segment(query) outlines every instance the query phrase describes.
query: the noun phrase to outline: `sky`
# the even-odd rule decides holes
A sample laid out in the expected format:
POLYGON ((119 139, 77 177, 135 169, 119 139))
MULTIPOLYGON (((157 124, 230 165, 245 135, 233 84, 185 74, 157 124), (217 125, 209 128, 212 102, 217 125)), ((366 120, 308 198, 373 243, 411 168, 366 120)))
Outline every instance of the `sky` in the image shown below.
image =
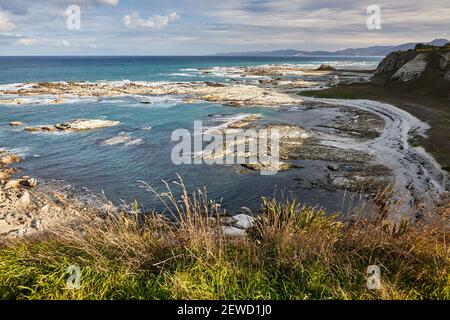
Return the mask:
POLYGON ((235 0, 31 0, 0 0, 0 55, 205 55, 223 52, 288 49, 309 50, 336 50, 381 45, 397 45, 409 42, 427 42, 437 38, 450 38, 450 0, 235 0), (376 5, 379 10, 380 24, 369 28, 367 23, 375 11, 368 12, 368 7, 376 5), (73 9, 79 8, 79 15, 73 9))

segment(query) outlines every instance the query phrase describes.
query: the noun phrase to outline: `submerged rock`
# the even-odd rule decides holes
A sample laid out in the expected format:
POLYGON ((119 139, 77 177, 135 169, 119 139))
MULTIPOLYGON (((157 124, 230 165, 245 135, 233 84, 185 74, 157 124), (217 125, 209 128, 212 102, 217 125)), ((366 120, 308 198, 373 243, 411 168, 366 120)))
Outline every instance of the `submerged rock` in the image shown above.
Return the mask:
POLYGON ((101 144, 108 145, 123 145, 128 146, 135 145, 139 145, 143 143, 143 140, 139 138, 133 138, 131 137, 127 134, 123 134, 109 139, 107 139, 101 142, 101 144))

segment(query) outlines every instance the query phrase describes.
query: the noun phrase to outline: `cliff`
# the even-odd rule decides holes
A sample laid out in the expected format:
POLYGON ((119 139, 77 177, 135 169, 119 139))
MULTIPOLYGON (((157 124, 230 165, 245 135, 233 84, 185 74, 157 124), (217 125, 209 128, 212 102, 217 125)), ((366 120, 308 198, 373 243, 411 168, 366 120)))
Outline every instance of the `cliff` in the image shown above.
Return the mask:
POLYGON ((450 46, 436 47, 423 46, 418 45, 414 50, 393 52, 386 57, 379 65, 371 81, 374 85, 398 89, 416 93, 420 95, 450 98, 450 46))

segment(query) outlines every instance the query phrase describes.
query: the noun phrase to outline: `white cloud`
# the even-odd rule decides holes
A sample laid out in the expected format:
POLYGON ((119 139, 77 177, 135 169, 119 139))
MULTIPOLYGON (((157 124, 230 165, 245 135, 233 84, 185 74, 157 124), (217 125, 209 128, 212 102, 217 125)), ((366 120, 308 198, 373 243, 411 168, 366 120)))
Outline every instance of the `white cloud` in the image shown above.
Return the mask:
POLYGON ((38 45, 42 46, 43 45, 47 46, 60 47, 69 47, 71 46, 70 42, 64 39, 62 40, 55 40, 43 38, 44 39, 30 38, 21 38, 23 39, 18 39, 15 43, 15 45, 20 46, 34 46, 38 45))
POLYGON ((142 28, 161 29, 168 25, 169 23, 180 19, 180 15, 176 12, 173 12, 169 14, 164 16, 156 15, 151 17, 147 20, 139 18, 139 13, 136 11, 131 14, 132 15, 127 15, 123 17, 122 21, 124 26, 128 28, 142 28))
POLYGON ((10 31, 16 28, 15 27, 15 26, 4 13, 0 11, 0 32, 10 31))

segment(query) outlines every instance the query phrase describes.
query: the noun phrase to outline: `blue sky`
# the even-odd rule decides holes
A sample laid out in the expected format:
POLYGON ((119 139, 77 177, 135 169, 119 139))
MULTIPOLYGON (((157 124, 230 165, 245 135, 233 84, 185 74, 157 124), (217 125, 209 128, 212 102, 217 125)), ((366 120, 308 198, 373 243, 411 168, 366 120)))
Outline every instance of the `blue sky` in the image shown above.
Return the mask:
POLYGON ((450 38, 450 0, 344 0, 147 0, 33 0, 0 0, 0 55, 105 55, 200 55, 220 52, 285 49, 290 48, 304 50, 337 50, 350 47, 363 47, 373 45, 394 45, 409 42, 430 41, 436 38, 450 38), (81 12, 81 29, 69 30, 66 25, 67 15, 65 11, 69 5, 79 5, 81 12), (367 9, 368 5, 378 5, 381 9, 381 30, 368 30, 366 23, 368 18, 367 9))

